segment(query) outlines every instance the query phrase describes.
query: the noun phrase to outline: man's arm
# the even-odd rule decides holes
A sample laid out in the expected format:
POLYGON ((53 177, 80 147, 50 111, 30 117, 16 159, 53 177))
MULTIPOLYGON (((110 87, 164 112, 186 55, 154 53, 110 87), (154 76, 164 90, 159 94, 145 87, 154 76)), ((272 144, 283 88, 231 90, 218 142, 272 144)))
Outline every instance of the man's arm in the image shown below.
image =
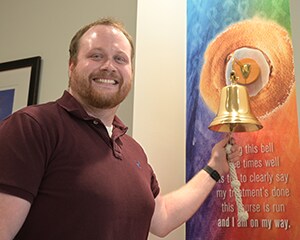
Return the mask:
MULTIPOLYGON (((163 237, 178 227, 189 219, 195 213, 205 200, 217 182, 205 171, 201 170, 185 185, 177 190, 163 196, 158 195, 155 200, 155 208, 150 227, 150 232, 158 236, 163 237)), ((211 158, 207 165, 218 171, 219 175, 223 175, 229 171, 229 168, 226 157, 226 153, 224 147, 229 140, 226 138, 215 145, 212 151, 211 158)), ((239 157, 238 146, 234 145, 231 150, 233 152, 228 156, 231 161, 236 161, 239 157)))
POLYGON ((21 198, 6 194, 2 193, 0 193, 0 240, 12 240, 15 236, 21 227, 25 220, 30 208, 30 203, 27 201, 21 198))

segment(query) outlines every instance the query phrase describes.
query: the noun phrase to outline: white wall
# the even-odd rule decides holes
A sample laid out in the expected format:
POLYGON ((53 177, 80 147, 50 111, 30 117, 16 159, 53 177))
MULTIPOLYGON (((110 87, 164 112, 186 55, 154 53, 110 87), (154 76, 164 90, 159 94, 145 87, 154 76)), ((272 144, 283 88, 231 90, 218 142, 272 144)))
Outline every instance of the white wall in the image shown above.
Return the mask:
MULTIPOLYGON (((161 190, 164 193, 174 190, 183 184, 185 180, 185 50, 186 46, 185 39, 185 20, 186 16, 185 5, 185 1, 162 0, 154 0, 150 1, 138 1, 137 35, 136 47, 137 48, 135 82, 133 130, 133 135, 142 145, 148 155, 149 160, 155 171, 160 182, 161 190)), ((184 239, 184 227, 182 227, 169 235, 166 239, 184 239)), ((158 239, 152 235, 149 239, 158 239)))
MULTIPOLYGON (((299 45, 300 39, 300 18, 299 14, 300 8, 300 1, 298 0, 290 0, 291 17, 292 23, 291 21, 292 32, 292 36, 294 52, 294 58, 295 64, 294 62, 295 70, 296 83, 297 101, 298 121, 298 126, 300 131, 300 43, 299 45)), ((299 137, 300 139, 300 134, 299 137)))
MULTIPOLYGON (((6 0, 1 0, 0 7, 0 62, 26 58, 38 55, 42 56, 42 67, 38 103, 45 102, 59 98, 62 94, 63 90, 67 88, 68 80, 67 72, 68 66, 68 49, 70 40, 78 29, 84 25, 101 17, 110 16, 114 16, 121 20, 125 24, 128 31, 135 39, 137 3, 137 0, 129 0, 125 1, 115 0, 87 0, 83 1, 69 0, 28 0, 24 1, 6 0)), ((131 134, 133 103, 133 90, 129 97, 119 110, 120 117, 129 125, 131 134)))

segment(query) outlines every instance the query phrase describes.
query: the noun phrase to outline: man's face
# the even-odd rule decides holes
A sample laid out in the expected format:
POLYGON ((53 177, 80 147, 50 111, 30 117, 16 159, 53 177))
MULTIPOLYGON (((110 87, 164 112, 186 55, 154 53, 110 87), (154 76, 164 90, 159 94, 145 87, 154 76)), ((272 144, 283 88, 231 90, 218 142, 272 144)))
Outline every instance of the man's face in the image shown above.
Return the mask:
POLYGON ((111 26, 98 25, 91 28, 80 38, 77 62, 70 62, 69 67, 69 84, 72 95, 80 102, 85 105, 103 109, 113 108, 117 106, 123 101, 130 91, 132 82, 131 48, 131 46, 128 40, 122 32, 111 26))

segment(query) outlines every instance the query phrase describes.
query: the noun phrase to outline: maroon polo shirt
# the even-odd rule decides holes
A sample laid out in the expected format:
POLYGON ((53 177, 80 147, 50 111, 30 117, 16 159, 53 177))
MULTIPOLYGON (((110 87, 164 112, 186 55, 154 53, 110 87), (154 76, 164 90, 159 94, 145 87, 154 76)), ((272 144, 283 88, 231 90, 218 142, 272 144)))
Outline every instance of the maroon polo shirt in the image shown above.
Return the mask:
POLYGON ((0 191, 23 198, 32 203, 30 211, 16 238, 23 240, 95 240, 99 239, 110 240, 138 240, 147 239, 150 223, 154 209, 154 198, 159 194, 159 187, 154 173, 147 161, 146 155, 141 147, 136 141, 126 134, 127 128, 116 116, 113 123, 114 128, 111 139, 105 127, 100 120, 89 116, 75 99, 68 92, 64 92, 63 96, 56 101, 40 105, 27 107, 15 113, 0 124, 0 191))

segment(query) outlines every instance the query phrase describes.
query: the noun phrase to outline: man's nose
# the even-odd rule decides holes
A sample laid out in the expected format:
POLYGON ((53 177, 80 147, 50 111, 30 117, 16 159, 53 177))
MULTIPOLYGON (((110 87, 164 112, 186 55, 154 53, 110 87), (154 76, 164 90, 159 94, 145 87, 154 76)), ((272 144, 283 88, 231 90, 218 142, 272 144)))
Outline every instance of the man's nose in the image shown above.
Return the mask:
POLYGON ((116 69, 114 65, 113 59, 107 59, 101 64, 100 68, 101 70, 110 71, 116 71, 116 69))

